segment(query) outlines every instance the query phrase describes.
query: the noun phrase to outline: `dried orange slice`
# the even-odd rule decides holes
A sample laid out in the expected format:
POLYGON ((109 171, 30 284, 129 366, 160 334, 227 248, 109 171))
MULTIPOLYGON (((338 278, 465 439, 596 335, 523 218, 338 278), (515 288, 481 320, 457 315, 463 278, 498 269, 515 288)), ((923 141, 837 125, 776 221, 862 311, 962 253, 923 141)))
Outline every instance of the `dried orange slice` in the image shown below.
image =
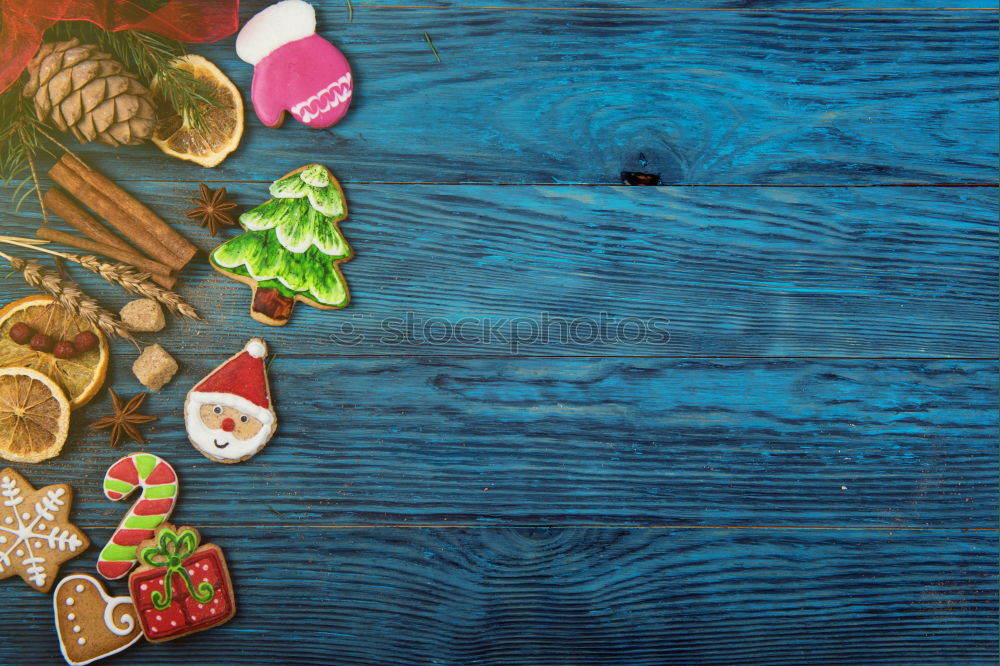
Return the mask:
POLYGON ((0 369, 0 457, 16 462, 33 463, 49 459, 59 454, 67 438, 69 426, 70 405, 66 395, 51 379, 39 372, 28 368, 13 367, 0 369))
POLYGON ((184 118, 159 96, 157 86, 153 85, 153 92, 158 100, 158 121, 151 140, 163 152, 177 158, 194 162, 206 167, 213 167, 222 162, 239 144, 244 128, 244 112, 242 99, 236 86, 212 63, 200 55, 188 54, 172 61, 177 68, 189 72, 197 79, 208 83, 221 106, 200 104, 203 117, 202 127, 195 128, 188 118, 184 118))
POLYGON ((109 359, 108 341, 101 331, 81 318, 69 313, 50 296, 34 295, 9 303, 0 310, 0 367, 23 367, 37 370, 55 382, 69 400, 70 408, 75 409, 89 402, 97 393, 105 381, 109 359), (19 344, 11 338, 10 330, 17 323, 25 323, 35 331, 48 334, 55 340, 73 340, 78 333, 88 330, 96 335, 98 343, 91 351, 79 352, 69 359, 61 359, 49 352, 36 351, 26 344, 19 344))

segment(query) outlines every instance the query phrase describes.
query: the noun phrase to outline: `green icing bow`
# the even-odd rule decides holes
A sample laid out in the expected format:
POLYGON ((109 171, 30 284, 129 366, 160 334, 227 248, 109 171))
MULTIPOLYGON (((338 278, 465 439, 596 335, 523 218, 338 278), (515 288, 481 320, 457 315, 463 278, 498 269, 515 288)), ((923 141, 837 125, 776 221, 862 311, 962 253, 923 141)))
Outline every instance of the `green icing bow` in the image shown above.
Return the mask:
POLYGON ((155 610, 164 610, 171 605, 173 598, 172 580, 175 574, 181 577, 192 598, 201 603, 206 603, 212 599, 215 591, 213 586, 205 580, 196 588, 182 561, 194 554, 198 544, 197 534, 190 528, 182 529, 179 534, 168 528, 163 528, 159 533, 159 545, 142 549, 140 556, 142 562, 153 567, 165 567, 167 571, 164 578, 164 589, 162 594, 159 590, 152 591, 151 598, 155 610))

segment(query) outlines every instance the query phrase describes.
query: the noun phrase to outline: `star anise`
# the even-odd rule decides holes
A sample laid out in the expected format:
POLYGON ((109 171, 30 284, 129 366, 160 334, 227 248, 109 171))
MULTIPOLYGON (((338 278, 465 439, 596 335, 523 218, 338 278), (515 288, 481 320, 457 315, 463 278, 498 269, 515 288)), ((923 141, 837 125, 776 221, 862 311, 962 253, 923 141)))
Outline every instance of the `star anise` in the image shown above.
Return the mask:
POLYGON ((207 227, 210 233, 214 237, 221 226, 235 226, 235 221, 228 211, 235 209, 237 205, 227 200, 227 192, 225 187, 221 187, 213 191, 204 184, 199 184, 200 197, 188 199, 198 205, 186 212, 185 216, 191 219, 199 219, 200 227, 207 227))
POLYGON ((111 429, 110 438, 110 447, 115 449, 126 435, 138 443, 145 445, 146 441, 137 425, 157 420, 156 416, 135 413, 137 409, 141 406, 147 396, 145 392, 137 394, 123 404, 121 400, 114 390, 109 388, 113 408, 115 413, 104 417, 90 424, 89 428, 98 429, 111 429))

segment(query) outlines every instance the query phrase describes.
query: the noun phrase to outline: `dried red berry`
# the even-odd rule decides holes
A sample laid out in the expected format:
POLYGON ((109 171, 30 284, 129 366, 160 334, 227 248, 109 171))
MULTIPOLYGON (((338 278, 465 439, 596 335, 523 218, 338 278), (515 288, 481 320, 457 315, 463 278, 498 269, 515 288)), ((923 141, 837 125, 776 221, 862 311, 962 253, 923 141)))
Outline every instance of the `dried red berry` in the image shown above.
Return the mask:
POLYGON ((89 351, 97 346, 99 341, 97 335, 91 331, 83 331, 74 336, 73 344, 76 350, 81 353, 89 351))
POLYGON ((10 337, 16 344, 27 344, 29 341, 34 334, 33 328, 22 322, 18 322, 12 326, 9 332, 10 337))
POLYGON ((52 352, 55 357, 61 359, 69 359, 76 355, 77 351, 73 343, 67 340, 62 340, 56 343, 52 352))
POLYGON ((31 337, 29 345, 33 350, 41 352, 48 352, 52 350, 54 341, 51 336, 43 333, 37 333, 31 337))

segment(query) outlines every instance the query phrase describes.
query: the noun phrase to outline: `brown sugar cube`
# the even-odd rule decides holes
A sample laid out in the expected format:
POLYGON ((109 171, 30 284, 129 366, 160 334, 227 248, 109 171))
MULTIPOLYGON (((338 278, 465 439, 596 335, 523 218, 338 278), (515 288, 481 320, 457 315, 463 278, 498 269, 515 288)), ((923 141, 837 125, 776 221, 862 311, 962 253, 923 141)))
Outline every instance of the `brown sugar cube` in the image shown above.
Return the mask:
POLYGON ((165 317, 161 306, 155 301, 151 299, 137 299, 126 304, 120 311, 120 317, 123 323, 130 331, 141 332, 157 332, 163 329, 165 325, 165 317))
POLYGON ((169 382, 177 371, 179 366, 175 360, 157 343, 146 347, 134 363, 132 369, 134 374, 141 383, 152 391, 157 391, 169 382))

